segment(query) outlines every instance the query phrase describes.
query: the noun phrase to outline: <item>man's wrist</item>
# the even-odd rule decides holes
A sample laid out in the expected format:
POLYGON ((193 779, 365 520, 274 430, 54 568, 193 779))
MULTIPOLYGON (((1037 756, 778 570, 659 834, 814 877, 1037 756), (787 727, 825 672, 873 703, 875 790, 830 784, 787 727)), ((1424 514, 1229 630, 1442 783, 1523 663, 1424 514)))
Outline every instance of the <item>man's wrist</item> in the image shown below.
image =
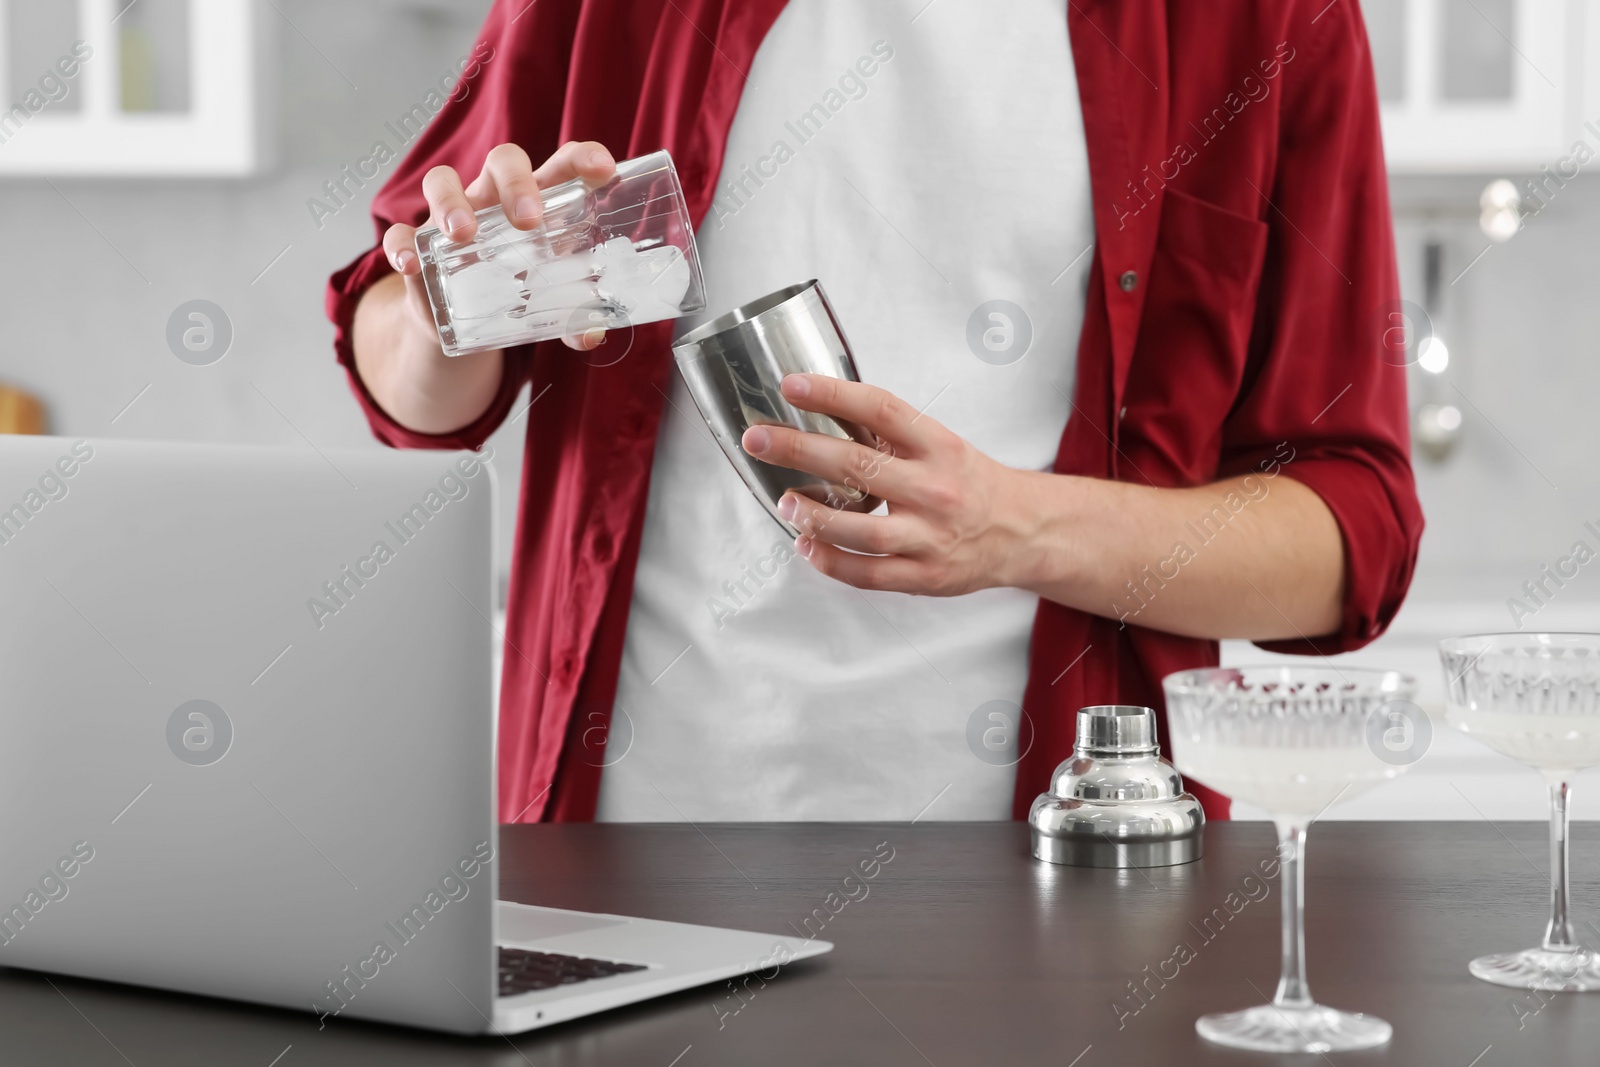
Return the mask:
POLYGON ((1047 472, 1008 470, 1003 485, 1005 504, 1001 509, 1009 547, 997 567, 1001 580, 996 584, 1037 592, 1074 587, 1083 572, 1081 521, 1086 511, 1084 497, 1090 479, 1047 472))

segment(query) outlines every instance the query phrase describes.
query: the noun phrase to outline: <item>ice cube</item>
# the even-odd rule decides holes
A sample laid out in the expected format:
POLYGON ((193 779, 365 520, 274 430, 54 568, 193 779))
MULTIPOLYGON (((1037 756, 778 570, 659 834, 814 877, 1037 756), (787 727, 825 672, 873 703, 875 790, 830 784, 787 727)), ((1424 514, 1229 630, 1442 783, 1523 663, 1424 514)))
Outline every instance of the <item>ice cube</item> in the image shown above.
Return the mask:
POLYGON ((523 283, 517 279, 515 267, 502 260, 481 260, 460 268, 447 277, 447 296, 452 320, 481 320, 508 314, 522 303, 523 283))
POLYGON ((689 266, 682 250, 668 244, 640 250, 626 237, 616 236, 593 248, 545 260, 527 248, 499 249, 497 254, 457 269, 448 279, 448 293, 453 321, 507 318, 518 320, 523 328, 543 334, 580 332, 602 321, 613 326, 621 322, 643 323, 676 316, 691 280, 689 266))
POLYGON ((600 296, 620 307, 632 322, 647 322, 676 316, 690 282, 689 264, 682 251, 675 246, 667 245, 636 252, 630 245, 627 255, 612 255, 600 276, 597 288, 600 296))

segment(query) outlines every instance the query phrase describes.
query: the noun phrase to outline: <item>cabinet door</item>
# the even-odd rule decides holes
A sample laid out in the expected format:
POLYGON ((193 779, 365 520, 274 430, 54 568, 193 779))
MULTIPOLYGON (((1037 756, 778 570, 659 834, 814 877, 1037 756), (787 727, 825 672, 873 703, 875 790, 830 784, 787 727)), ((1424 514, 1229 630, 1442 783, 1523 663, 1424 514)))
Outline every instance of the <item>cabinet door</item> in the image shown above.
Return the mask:
POLYGON ((44 175, 248 175, 263 167, 259 39, 266 26, 254 0, 0 0, 0 98, 13 106, 0 113, 0 173, 44 175))
POLYGON ((1534 169, 1564 157, 1582 125, 1585 28, 1594 0, 1362 0, 1379 84, 1386 154, 1391 169, 1397 172, 1468 172, 1534 169))

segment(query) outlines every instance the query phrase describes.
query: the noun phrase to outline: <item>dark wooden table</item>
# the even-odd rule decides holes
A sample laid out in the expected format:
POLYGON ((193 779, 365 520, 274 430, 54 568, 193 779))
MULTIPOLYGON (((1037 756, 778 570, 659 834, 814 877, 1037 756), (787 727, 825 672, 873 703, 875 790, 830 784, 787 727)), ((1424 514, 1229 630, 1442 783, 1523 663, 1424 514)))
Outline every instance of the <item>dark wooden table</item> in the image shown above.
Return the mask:
MULTIPOLYGON (((519 1037, 467 1039, 342 1020, 319 1032, 310 1015, 15 971, 0 971, 0 1064, 269 1066, 350 1065, 743 1065, 1104 1065, 1332 1063, 1460 1066, 1600 1064, 1600 994, 1540 997, 1475 981, 1465 967, 1476 954, 1531 946, 1542 933, 1547 898, 1545 829, 1532 823, 1317 823, 1309 837, 1308 950, 1312 990, 1325 1004, 1376 1013, 1394 1024, 1394 1041, 1382 1051, 1319 1058, 1240 1054, 1208 1046, 1193 1031, 1199 1013, 1250 1006, 1272 993, 1278 962, 1279 883, 1256 880, 1275 843, 1265 823, 1209 826, 1206 856, 1199 864, 1140 872, 1058 868, 1033 862, 1020 824, 666 825, 522 826, 502 832, 502 895, 532 903, 793 934, 807 920, 838 948, 738 997, 725 986, 704 987, 519 1037), (871 881, 845 880, 876 849, 894 856, 871 881)), ((1600 826, 1585 823, 1574 832, 1574 915, 1591 943, 1599 943, 1600 826)))

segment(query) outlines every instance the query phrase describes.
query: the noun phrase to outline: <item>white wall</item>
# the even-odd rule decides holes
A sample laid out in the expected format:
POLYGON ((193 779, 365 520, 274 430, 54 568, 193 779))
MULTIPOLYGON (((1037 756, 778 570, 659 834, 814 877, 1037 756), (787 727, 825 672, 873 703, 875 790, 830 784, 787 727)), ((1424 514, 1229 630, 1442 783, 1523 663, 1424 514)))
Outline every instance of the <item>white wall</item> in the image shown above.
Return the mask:
MULTIPOLYGON (((7 328, 0 336, 0 380, 39 394, 48 404, 52 431, 60 434, 376 448, 333 356, 322 296, 327 277, 373 240, 365 205, 351 205, 318 227, 305 203, 344 165, 366 156, 388 121, 400 117, 470 50, 490 0, 399 3, 392 0, 274 0, 281 11, 274 48, 279 92, 278 168, 252 181, 0 179, 0 225, 10 251, 0 259, 0 286, 7 328), (211 366, 189 366, 173 356, 165 341, 166 320, 177 306, 197 298, 221 305, 233 323, 234 339, 229 355, 211 366), (119 418, 118 413, 148 385, 149 389, 119 418)), ((520 439, 505 433, 496 443, 501 484, 514 489, 520 476, 520 439)), ((502 552, 509 552, 512 508, 503 501, 502 552)))
MULTIPOLYGON (((321 301, 326 276, 372 240, 367 216, 353 205, 318 230, 305 204, 341 166, 365 155, 373 139, 469 49, 489 1, 275 0, 288 22, 279 26, 281 167, 267 177, 244 182, 10 180, 0 183, 0 230, 7 238, 0 274, 7 328, 0 336, 0 379, 33 390, 48 401, 53 429, 63 434, 375 447, 332 357, 321 301), (167 318, 177 305, 199 297, 225 308, 236 330, 233 350, 215 366, 193 367, 174 359, 163 338, 167 318)), ((1393 663, 1434 679, 1431 643, 1444 634, 1509 625, 1503 602, 1543 565, 1566 551, 1588 518, 1600 525, 1599 300, 1600 181, 1585 175, 1569 186, 1511 243, 1490 252, 1448 290, 1441 321, 1455 358, 1449 376, 1470 397, 1460 452, 1442 466, 1418 460, 1418 476, 1429 524, 1411 604, 1393 634, 1359 658, 1393 663)), ((1537 780, 1440 731, 1436 751, 1410 778, 1351 806, 1347 814, 1473 816, 1450 782, 1477 800, 1503 796, 1518 814, 1537 818, 1543 806, 1537 780)), ((1476 199, 1484 179, 1406 179, 1395 181, 1399 251, 1408 297, 1419 299, 1421 242, 1434 236, 1447 244, 1446 278, 1453 278, 1486 243, 1476 230, 1476 199)), ((1600 628, 1599 563, 1580 574, 1538 623, 1600 628)), ((514 489, 520 476, 520 443, 514 431, 496 442, 502 485, 514 489)), ((511 542, 510 502, 502 501, 502 552, 511 542)), ((1261 659, 1261 653, 1229 647, 1232 660, 1261 659)), ((1580 786, 1578 810, 1600 815, 1580 786)))
MULTIPOLYGON (((1476 204, 1487 177, 1402 178, 1393 182, 1397 245, 1406 297, 1421 303, 1423 243, 1432 239, 1444 243, 1444 299, 1435 323, 1453 355, 1441 395, 1461 407, 1466 417, 1458 450, 1443 463, 1413 457, 1428 526, 1411 595, 1389 632, 1367 649, 1331 661, 1395 668, 1414 674, 1421 685, 1419 702, 1433 722, 1433 747, 1400 780, 1330 809, 1327 818, 1541 819, 1549 805, 1541 776, 1485 749, 1446 727, 1436 642, 1449 635, 1519 629, 1506 601, 1581 538, 1600 552, 1600 538, 1582 528, 1590 520, 1600 530, 1600 410, 1600 302, 1593 291, 1600 274, 1600 180, 1584 175, 1561 192, 1509 242, 1471 263, 1489 243, 1478 230, 1476 204)), ((1520 626, 1528 629, 1600 631, 1600 561, 1585 567, 1520 626)), ((1600 774, 1581 775, 1574 790, 1573 816, 1600 819, 1600 774)), ((1278 660, 1241 641, 1224 644, 1224 662, 1236 665, 1278 660)), ((1262 814, 1241 805, 1243 818, 1262 814)))

